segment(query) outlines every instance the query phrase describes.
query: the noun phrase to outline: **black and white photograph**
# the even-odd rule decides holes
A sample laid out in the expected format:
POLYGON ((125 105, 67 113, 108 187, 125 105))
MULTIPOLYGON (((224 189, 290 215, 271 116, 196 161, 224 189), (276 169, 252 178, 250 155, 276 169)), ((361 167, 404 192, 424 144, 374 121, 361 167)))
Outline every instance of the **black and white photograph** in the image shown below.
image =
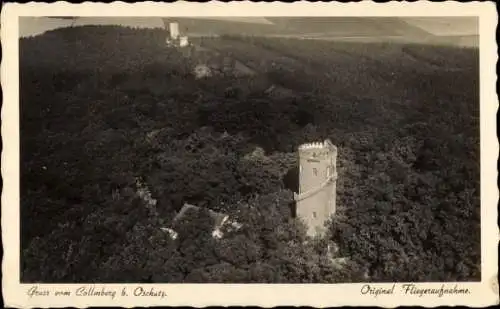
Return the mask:
MULTIPOLYGON (((357 16, 291 16, 256 15, 240 16, 179 16, 153 13, 149 16, 117 14, 113 16, 66 14, 18 17, 18 153, 18 191, 18 283, 30 287, 29 300, 44 293, 43 284, 78 284, 77 295, 103 296, 106 284, 149 284, 357 284, 358 298, 377 293, 406 295, 439 294, 432 299, 470 295, 465 284, 485 281, 482 235, 483 207, 496 217, 497 200, 486 201, 482 193, 482 166, 487 163, 496 180, 496 152, 488 163, 484 162, 481 83, 495 83, 480 77, 480 16, 467 15, 369 16, 369 10, 357 16), (436 283, 435 292, 419 290, 422 283, 436 283)), ((2 69, 2 88, 8 73, 2 69)), ((496 122, 486 129, 493 135, 496 122)), ((2 128, 4 146, 8 138, 2 128)))

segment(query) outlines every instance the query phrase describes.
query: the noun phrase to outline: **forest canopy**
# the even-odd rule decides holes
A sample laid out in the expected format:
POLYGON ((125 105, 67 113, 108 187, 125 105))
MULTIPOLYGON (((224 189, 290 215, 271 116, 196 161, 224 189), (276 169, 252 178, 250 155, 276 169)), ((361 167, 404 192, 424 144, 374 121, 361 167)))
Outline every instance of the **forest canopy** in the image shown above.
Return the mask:
POLYGON ((457 281, 480 280, 479 91, 478 50, 426 45, 316 41, 312 43, 294 39, 233 37, 204 39, 194 43, 233 55, 256 71, 257 75, 234 78, 222 75, 199 80, 190 72, 199 59, 165 46, 163 31, 97 26, 53 30, 37 37, 20 39, 21 217, 21 281, 28 282, 255 282, 259 283, 393 281, 457 281), (327 238, 306 242, 304 225, 290 215, 293 192, 288 175, 297 165, 296 149, 301 143, 329 139, 338 147, 337 215, 329 222, 327 238), (159 228, 167 226, 185 202, 229 214, 245 226, 219 240, 210 237, 210 216, 199 215, 179 226, 179 238, 173 241, 159 228), (326 241, 338 243, 339 256, 350 257, 350 263, 342 269, 333 267, 324 254, 326 241), (157 203, 147 206, 136 191, 139 177, 157 203), (273 84, 293 91, 293 98, 268 95, 264 90, 273 84))

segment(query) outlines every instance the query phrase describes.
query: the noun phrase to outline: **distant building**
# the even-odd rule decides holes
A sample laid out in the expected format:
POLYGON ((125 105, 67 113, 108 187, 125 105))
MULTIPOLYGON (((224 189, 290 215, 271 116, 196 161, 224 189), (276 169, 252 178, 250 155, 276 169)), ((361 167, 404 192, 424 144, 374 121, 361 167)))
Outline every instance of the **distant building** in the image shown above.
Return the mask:
POLYGON ((190 46, 189 41, 187 36, 180 36, 179 25, 177 22, 172 22, 168 24, 168 25, 166 41, 167 46, 180 47, 185 47, 190 46))
POLYGON ((296 203, 296 215, 306 223, 308 229, 306 233, 310 236, 322 236, 325 231, 325 223, 331 216, 335 214, 336 202, 336 184, 337 174, 336 167, 337 149, 328 139, 323 142, 304 144, 299 147, 299 193, 295 193, 294 196, 296 203))
POLYGON ((169 24, 169 30, 170 38, 173 40, 177 40, 179 36, 179 26, 177 22, 172 22, 170 23, 169 24))
POLYGON ((165 27, 162 18, 142 17, 111 17, 97 16, 89 17, 85 16, 75 17, 42 17, 26 16, 19 19, 19 37, 29 37, 39 35, 51 30, 72 27, 78 27, 90 25, 99 26, 116 26, 127 27, 135 29, 161 29, 165 27))

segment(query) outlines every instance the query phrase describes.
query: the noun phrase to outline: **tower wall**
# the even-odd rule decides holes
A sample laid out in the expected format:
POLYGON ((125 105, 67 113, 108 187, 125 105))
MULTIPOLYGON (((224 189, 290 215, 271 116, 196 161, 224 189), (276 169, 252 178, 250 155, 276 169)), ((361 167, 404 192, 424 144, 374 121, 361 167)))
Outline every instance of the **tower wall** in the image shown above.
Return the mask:
POLYGON ((324 224, 335 212, 336 190, 336 180, 337 176, 336 167, 337 148, 328 140, 322 143, 305 144, 299 147, 299 193, 295 195, 297 206, 297 216, 303 220, 306 224, 308 229, 307 233, 310 236, 322 235, 325 231, 324 224))
POLYGON ((179 26, 177 22, 173 22, 169 24, 169 28, 170 36, 172 39, 177 39, 179 36, 179 26))

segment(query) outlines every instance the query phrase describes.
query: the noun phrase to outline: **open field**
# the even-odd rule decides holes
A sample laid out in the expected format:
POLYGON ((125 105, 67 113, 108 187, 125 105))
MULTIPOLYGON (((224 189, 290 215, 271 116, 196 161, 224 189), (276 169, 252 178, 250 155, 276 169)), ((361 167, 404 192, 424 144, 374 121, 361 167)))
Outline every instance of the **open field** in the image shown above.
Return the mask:
POLYGON ((162 30, 90 26, 57 30, 20 41, 21 211, 21 279, 25 282, 242 282, 469 281, 480 280, 479 128, 479 51, 473 48, 380 42, 368 43, 226 36, 194 39, 195 43, 234 57, 257 72, 251 76, 196 79, 190 71, 200 61, 194 53, 190 58, 166 46, 162 30), (352 258, 346 268, 338 270, 322 259, 324 246, 317 242, 302 243, 305 237, 301 223, 290 219, 293 181, 285 177, 297 165, 296 149, 301 143, 330 138, 339 149, 338 214, 330 224, 328 238, 339 245, 339 255, 352 258), (168 223, 185 202, 224 212, 236 217, 245 227, 217 242, 204 232, 210 224, 203 216, 185 226, 174 243, 159 229, 168 223), (137 177, 146 184, 157 202, 154 209, 147 208, 135 194, 137 177), (292 91, 293 97, 269 96, 264 90, 273 84, 292 91))

